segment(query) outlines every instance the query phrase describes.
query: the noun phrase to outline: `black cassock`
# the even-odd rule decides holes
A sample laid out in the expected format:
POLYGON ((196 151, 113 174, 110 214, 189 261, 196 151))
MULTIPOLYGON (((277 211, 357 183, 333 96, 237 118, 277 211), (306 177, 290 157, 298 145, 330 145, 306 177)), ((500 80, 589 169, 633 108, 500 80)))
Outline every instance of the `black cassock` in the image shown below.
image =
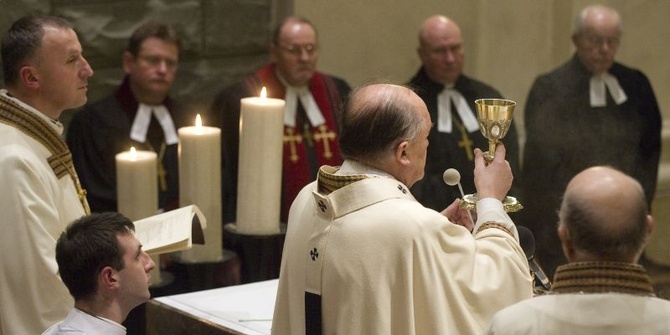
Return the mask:
MULTIPOLYGON (((483 151, 488 151, 488 142, 479 129, 466 135, 472 143, 464 146, 463 135, 456 124, 459 120, 457 114, 453 114, 454 125, 451 133, 439 132, 436 127, 438 115, 437 98, 443 89, 444 85, 431 81, 422 67, 408 84, 425 102, 429 111, 433 125, 429 137, 425 173, 424 178, 416 183, 411 190, 416 199, 425 206, 440 211, 444 209, 456 199, 461 197, 458 187, 446 185, 443 180, 443 172, 449 168, 456 168, 461 175, 461 183, 465 194, 475 193, 474 180, 474 167, 473 152, 474 148, 479 148, 483 151)), ((501 94, 492 87, 461 74, 453 88, 461 93, 474 113, 476 113, 475 100, 486 98, 502 98, 501 94)), ((503 141, 506 149, 506 160, 510 163, 515 179, 515 184, 521 179, 519 173, 519 147, 516 127, 514 121, 503 141)), ((516 195, 516 189, 514 185, 509 195, 516 195)))
POLYGON ((526 141, 523 168, 524 180, 523 195, 525 208, 520 214, 521 222, 533 231, 537 244, 536 255, 548 274, 552 277, 556 266, 566 263, 556 231, 557 214, 565 187, 572 177, 588 167, 599 165, 609 165, 636 178, 643 186, 648 202, 652 200, 656 186, 661 140, 661 118, 657 102, 648 79, 642 72, 615 63, 608 72, 616 77, 629 99, 620 105, 616 104, 608 91, 606 107, 590 107, 589 84, 591 75, 575 56, 573 58, 550 73, 538 77, 531 88, 525 110, 526 141))
MULTIPOLYGON (((145 144, 130 139, 130 130, 139 104, 131 92, 126 77, 115 94, 88 105, 74 115, 69 125, 66 140, 73 156, 73 161, 83 187, 87 190, 87 198, 93 212, 117 211, 115 154, 129 150, 132 144, 138 150, 156 151, 159 156, 164 151, 161 162, 165 173, 166 189, 161 189, 159 180, 159 208, 166 210, 176 209, 179 205, 178 149, 178 144, 166 145, 162 128, 153 115, 145 144)), ((174 100, 167 98, 163 103, 169 111, 176 129, 185 126, 194 124, 195 115, 187 115, 174 100)))

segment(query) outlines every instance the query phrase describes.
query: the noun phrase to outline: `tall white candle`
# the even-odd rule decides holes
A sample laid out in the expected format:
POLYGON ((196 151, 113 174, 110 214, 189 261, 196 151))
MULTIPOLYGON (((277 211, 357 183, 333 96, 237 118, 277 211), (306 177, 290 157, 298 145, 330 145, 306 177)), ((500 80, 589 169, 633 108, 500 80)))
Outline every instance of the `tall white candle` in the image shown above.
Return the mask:
POLYGON ((283 138, 284 132, 283 126, 284 100, 267 98, 264 87, 260 97, 241 98, 240 132, 238 176, 238 192, 236 218, 237 231, 244 234, 257 235, 267 235, 280 233, 280 215, 282 172, 283 138))
POLYGON ((134 147, 127 151, 119 153, 115 156, 116 166, 117 200, 117 211, 134 221, 157 214, 158 206, 157 167, 157 156, 155 152, 135 150, 134 147))
MULTIPOLYGON (((132 146, 129 151, 121 152, 115 156, 116 168, 117 200, 117 211, 134 221, 148 217, 157 214, 158 208, 157 165, 157 157, 156 153, 149 151, 138 151, 132 146)), ((160 269, 160 262, 159 255, 150 255, 156 265, 150 273, 153 285, 157 285, 161 282, 160 269)))
POLYGON ((201 126, 203 125, 199 114, 196 119, 196 125, 191 127, 183 127, 178 130, 179 140, 179 171, 180 193, 180 207, 194 204, 198 206, 207 220, 207 227, 204 231, 205 239, 205 245, 194 245, 193 248, 182 252, 181 257, 182 261, 195 263, 202 262, 219 262, 223 257, 221 198, 221 128, 201 126))

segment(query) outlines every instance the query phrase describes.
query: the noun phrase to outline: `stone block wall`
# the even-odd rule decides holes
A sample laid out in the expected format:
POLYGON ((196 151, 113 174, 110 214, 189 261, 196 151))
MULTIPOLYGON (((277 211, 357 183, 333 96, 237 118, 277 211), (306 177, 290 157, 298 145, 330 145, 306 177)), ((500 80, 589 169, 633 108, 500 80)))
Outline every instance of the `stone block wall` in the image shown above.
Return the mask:
MULTIPOLYGON (((94 101, 111 93, 122 80, 121 55, 133 30, 145 21, 151 19, 161 20, 172 24, 179 30, 182 40, 182 51, 180 65, 172 95, 176 98, 187 102, 191 109, 205 110, 216 92, 267 62, 269 35, 275 20, 273 0, 0 0, 0 31, 4 34, 14 20, 26 14, 37 12, 61 16, 73 23, 78 33, 85 55, 95 73, 89 81, 89 101, 94 101)), ((66 125, 73 110, 63 114, 62 120, 66 125)))

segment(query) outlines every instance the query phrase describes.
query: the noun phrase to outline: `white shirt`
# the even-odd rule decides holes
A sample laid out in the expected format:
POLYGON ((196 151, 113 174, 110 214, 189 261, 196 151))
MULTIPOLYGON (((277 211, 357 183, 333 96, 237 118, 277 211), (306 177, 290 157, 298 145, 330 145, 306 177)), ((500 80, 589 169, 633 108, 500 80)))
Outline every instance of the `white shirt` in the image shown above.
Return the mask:
POLYGON ((74 335, 78 334, 83 335, 94 335, 98 334, 103 335, 126 335, 126 328, 119 324, 111 320, 86 313, 76 308, 73 308, 64 320, 52 326, 41 334, 44 335, 74 335))

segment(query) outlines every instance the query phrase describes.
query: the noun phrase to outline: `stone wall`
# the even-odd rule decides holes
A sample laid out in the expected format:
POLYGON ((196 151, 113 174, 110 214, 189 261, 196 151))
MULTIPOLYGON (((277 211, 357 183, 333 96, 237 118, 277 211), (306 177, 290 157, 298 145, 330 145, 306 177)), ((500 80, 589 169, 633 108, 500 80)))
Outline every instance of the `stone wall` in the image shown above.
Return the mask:
MULTIPOLYGON (((275 21, 277 1, 268 0, 38 0, 0 0, 0 30, 3 34, 16 19, 31 12, 45 13, 64 17, 75 25, 87 59, 96 73, 89 81, 89 101, 94 101, 112 92, 122 78, 121 55, 133 30, 146 20, 157 19, 174 24, 180 32, 183 47, 178 75, 172 95, 187 102, 193 109, 206 109, 216 92, 268 61, 268 49, 269 33, 275 21)), ((66 124, 73 110, 64 114, 62 119, 66 124)))

